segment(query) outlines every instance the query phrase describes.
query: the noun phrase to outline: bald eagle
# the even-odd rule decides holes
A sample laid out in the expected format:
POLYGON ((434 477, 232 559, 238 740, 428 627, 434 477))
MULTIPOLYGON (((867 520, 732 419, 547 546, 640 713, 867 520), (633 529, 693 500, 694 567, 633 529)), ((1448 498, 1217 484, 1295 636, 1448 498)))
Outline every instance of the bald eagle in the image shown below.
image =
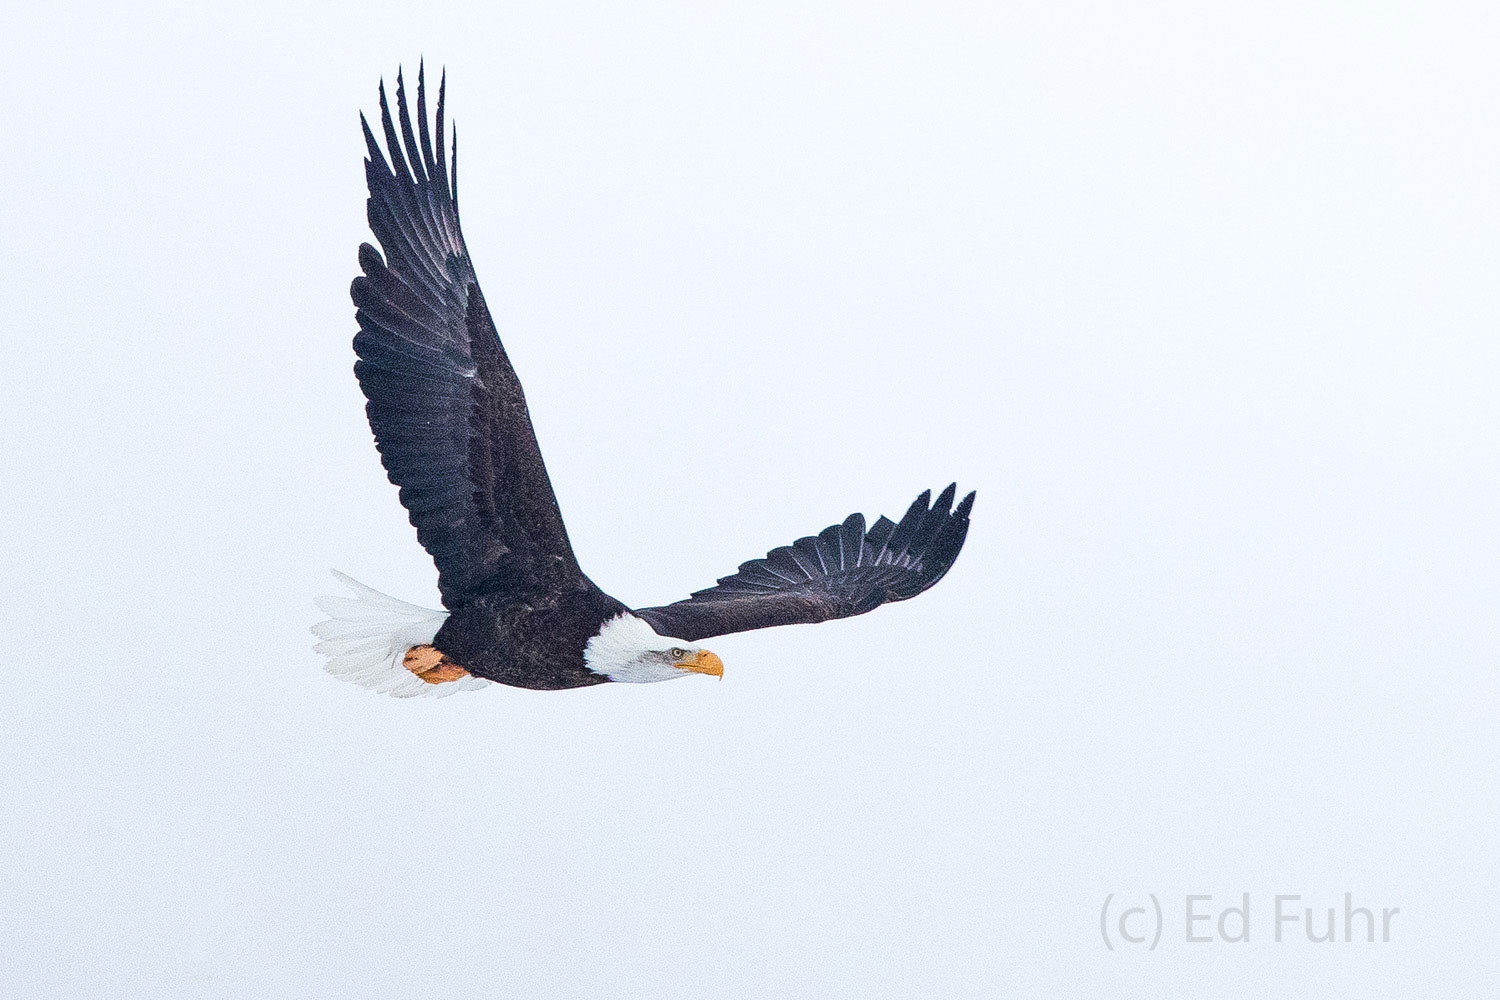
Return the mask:
POLYGON ((358 321, 355 370, 379 454, 422 544, 436 564, 443 611, 432 611, 394 599, 336 573, 354 595, 318 600, 328 619, 313 627, 330 673, 392 695, 444 694, 498 683, 533 689, 565 689, 610 682, 651 682, 697 674, 723 676, 722 660, 698 643, 707 638, 747 630, 848 617, 915 596, 934 585, 952 566, 965 540, 974 492, 954 506, 954 484, 933 500, 924 490, 897 522, 882 516, 868 527, 861 513, 740 566, 737 572, 673 605, 633 609, 601 591, 578 566, 531 424, 524 393, 495 329, 461 233, 457 194, 457 143, 445 158, 444 79, 439 87, 433 133, 428 128, 424 75, 419 68, 415 133, 399 71, 394 122, 382 82, 378 98, 387 158, 363 115, 368 222, 382 250, 362 243, 351 291, 358 321))

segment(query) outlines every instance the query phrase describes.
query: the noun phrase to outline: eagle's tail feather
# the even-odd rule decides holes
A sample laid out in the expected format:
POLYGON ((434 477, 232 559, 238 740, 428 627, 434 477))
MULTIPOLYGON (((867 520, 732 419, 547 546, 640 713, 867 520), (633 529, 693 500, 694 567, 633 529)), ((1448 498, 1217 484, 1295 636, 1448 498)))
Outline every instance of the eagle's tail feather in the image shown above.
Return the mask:
POLYGON ((328 658, 325 669, 333 675, 371 689, 398 697, 445 696, 459 690, 471 690, 486 686, 490 681, 471 675, 443 683, 429 683, 406 667, 402 660, 412 647, 430 644, 449 614, 420 607, 380 593, 335 570, 332 574, 353 593, 353 597, 327 596, 316 599, 317 606, 329 617, 311 628, 319 640, 314 649, 328 658))

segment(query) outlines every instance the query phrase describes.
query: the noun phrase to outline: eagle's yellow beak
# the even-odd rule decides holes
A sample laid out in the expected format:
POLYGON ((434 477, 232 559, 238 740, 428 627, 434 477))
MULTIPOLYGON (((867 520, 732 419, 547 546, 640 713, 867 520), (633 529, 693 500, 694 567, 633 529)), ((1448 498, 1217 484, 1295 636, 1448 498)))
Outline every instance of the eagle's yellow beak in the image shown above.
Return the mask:
POLYGON ((711 675, 723 678, 723 662, 716 654, 706 650, 701 650, 688 660, 675 664, 680 669, 692 672, 711 675))

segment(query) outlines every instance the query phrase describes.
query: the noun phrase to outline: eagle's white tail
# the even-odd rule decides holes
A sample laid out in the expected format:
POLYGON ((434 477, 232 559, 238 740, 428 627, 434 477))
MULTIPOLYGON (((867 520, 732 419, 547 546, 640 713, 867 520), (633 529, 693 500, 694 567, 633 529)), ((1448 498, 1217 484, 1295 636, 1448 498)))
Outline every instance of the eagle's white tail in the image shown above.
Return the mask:
POLYGON ((471 675, 443 683, 428 683, 403 666, 403 657, 411 647, 431 643, 449 613, 430 610, 382 594, 335 570, 332 574, 353 592, 353 597, 327 596, 316 599, 317 606, 330 617, 311 628, 321 641, 313 648, 329 658, 325 668, 330 674, 371 689, 399 697, 427 696, 442 697, 460 690, 474 690, 491 682, 471 675))

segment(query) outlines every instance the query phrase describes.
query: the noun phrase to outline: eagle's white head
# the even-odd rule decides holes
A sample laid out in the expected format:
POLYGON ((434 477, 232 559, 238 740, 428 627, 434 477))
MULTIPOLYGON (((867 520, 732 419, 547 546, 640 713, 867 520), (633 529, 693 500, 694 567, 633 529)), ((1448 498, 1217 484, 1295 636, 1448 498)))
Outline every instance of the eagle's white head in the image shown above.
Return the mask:
POLYGON ((684 640, 657 634, 645 620, 627 612, 608 620, 586 644, 584 652, 585 662, 589 669, 616 682, 643 683, 667 680, 696 673, 723 677, 723 664, 718 656, 684 640))

